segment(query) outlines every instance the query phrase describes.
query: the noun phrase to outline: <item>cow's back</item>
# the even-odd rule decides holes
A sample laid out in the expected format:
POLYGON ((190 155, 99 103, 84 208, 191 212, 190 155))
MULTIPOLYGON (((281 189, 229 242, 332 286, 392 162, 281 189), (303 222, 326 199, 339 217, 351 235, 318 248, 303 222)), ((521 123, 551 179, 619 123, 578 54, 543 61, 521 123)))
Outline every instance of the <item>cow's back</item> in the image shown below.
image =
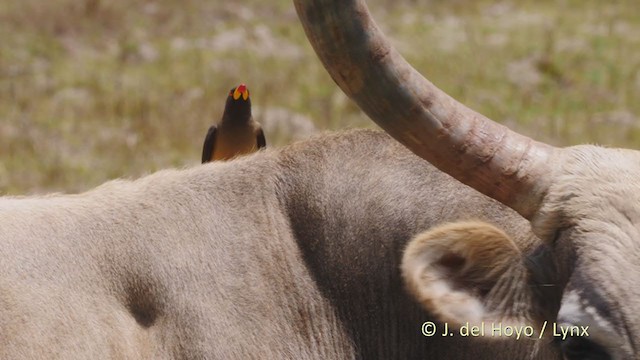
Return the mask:
POLYGON ((276 196, 271 155, 261 153, 262 159, 246 164, 213 164, 180 171, 164 171, 134 182, 114 181, 82 195, 1 200, 0 211, 0 353, 6 359, 51 358, 77 359, 98 358, 220 358, 350 358, 351 348, 329 305, 322 297, 306 270, 276 196))
POLYGON ((3 358, 170 358, 245 359, 249 358, 352 359, 454 358, 459 359, 552 359, 557 353, 547 344, 535 340, 489 342, 483 338, 425 337, 419 332, 422 322, 434 320, 405 292, 398 268, 403 250, 410 237, 441 222, 475 217, 500 224, 525 248, 535 245, 526 222, 512 211, 448 177, 395 143, 388 135, 372 131, 353 131, 318 138, 277 150, 264 151, 224 164, 210 164, 179 171, 164 171, 133 182, 115 181, 83 195, 0 201, 0 350, 3 358))

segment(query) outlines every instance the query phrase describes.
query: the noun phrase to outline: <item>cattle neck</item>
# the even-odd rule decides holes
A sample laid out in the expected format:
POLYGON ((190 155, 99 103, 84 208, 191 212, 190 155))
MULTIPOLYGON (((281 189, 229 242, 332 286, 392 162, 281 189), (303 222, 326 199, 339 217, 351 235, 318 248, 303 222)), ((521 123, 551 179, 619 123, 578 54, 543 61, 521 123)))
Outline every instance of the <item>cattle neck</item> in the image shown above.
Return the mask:
MULTIPOLYGON (((436 321, 406 291, 399 269, 402 254, 411 236, 433 225, 432 213, 425 209, 448 206, 447 214, 453 219, 463 213, 467 216, 486 216, 488 206, 494 208, 498 218, 508 217, 507 225, 527 227, 524 219, 480 195, 462 184, 455 182, 381 132, 358 130, 324 137, 291 145, 277 155, 282 168, 278 179, 279 196, 289 222, 293 236, 309 274, 325 299, 329 301, 362 359, 376 359, 447 358, 450 347, 472 350, 480 341, 442 336, 427 338, 419 331, 425 321, 436 321), (460 205, 452 204, 451 199, 462 196, 467 201, 460 205)), ((527 354, 532 345, 521 342, 507 346, 514 353, 527 354)), ((475 360, 490 358, 479 356, 475 360)))

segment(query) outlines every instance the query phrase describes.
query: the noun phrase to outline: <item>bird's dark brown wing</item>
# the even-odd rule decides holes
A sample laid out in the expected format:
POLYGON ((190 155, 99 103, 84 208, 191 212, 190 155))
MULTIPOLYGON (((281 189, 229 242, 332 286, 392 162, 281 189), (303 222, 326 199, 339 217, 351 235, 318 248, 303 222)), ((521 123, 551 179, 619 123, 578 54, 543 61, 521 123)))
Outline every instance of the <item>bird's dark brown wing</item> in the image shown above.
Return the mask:
POLYGON ((263 130, 260 128, 257 133, 257 148, 260 149, 266 147, 266 141, 263 130))
POLYGON ((215 142, 216 126, 214 125, 209 128, 206 136, 204 142, 202 154, 202 163, 206 163, 211 161, 212 159, 215 142))

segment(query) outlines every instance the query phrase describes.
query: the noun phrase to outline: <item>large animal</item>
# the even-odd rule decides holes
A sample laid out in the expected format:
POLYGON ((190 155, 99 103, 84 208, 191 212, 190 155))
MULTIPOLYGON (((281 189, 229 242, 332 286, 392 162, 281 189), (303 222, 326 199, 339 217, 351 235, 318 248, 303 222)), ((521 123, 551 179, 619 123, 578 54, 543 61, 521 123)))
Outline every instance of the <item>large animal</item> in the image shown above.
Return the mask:
MULTIPOLYGON (((259 152, 233 162, 208 164, 182 170, 165 170, 135 181, 115 180, 81 195, 62 195, 0 199, 0 359, 172 358, 207 359, 552 359, 560 356, 549 336, 491 339, 480 336, 423 336, 424 324, 439 316, 459 323, 481 319, 540 319, 548 313, 580 326, 589 317, 603 321, 595 339, 580 343, 595 353, 621 359, 635 357, 633 278, 637 246, 634 241, 635 193, 629 186, 637 157, 634 152, 590 147, 556 149, 519 136, 456 103, 408 67, 377 30, 361 2, 300 0, 295 4, 310 39, 339 85, 364 109, 402 143, 453 176, 498 200, 485 196, 433 167, 382 133, 362 130, 322 136, 277 150, 259 152), (474 240, 479 228, 492 250, 483 254, 483 243, 474 240), (464 304, 472 304, 477 311, 464 313, 464 304), (406 243, 416 236, 401 263, 406 243), (463 242, 455 234, 473 234, 463 242), (496 262, 504 272, 491 271, 496 262), (616 348, 604 342, 621 341, 616 348)), ((587 354, 564 344, 565 355, 587 354)))
MULTIPOLYGON (((464 219, 431 229, 416 237, 408 248, 402 266, 408 288, 431 313, 458 325, 493 323, 536 327, 536 337, 555 337, 566 359, 639 359, 640 354, 640 151, 584 145, 560 148, 537 142, 514 132, 465 107, 441 91, 411 67, 388 42, 371 17, 362 0, 294 0, 309 40, 337 84, 379 125, 414 152, 455 178, 518 212, 544 245, 523 250, 522 241, 510 235, 511 227, 464 219)), ((424 212, 449 211, 436 206, 427 206, 424 212)), ((460 198, 454 202, 474 206, 460 198)))
POLYGON ((525 249, 536 246, 537 240, 529 231, 528 224, 513 211, 448 177, 383 133, 369 130, 354 130, 342 134, 324 135, 280 149, 263 151, 229 162, 215 162, 181 170, 165 170, 134 181, 115 180, 82 194, 0 199, 0 359, 427 359, 554 359, 555 350, 547 340, 518 341, 509 339, 493 344, 483 339, 421 335, 422 323, 433 320, 405 289, 400 273, 400 259, 410 237, 439 223, 461 219, 483 219, 503 228, 525 249))

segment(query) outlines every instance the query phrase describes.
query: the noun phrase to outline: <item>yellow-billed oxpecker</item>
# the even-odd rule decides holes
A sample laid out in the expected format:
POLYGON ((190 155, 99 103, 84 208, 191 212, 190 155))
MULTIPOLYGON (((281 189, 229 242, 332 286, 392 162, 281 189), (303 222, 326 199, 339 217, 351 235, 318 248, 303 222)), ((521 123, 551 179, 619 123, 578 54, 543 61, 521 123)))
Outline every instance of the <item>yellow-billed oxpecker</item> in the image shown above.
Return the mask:
POLYGON ((202 155, 202 163, 218 160, 227 160, 237 156, 254 152, 266 146, 264 134, 260 124, 253 120, 251 109, 251 103, 248 89, 244 83, 231 89, 228 95, 222 117, 219 123, 210 127, 206 136, 204 143, 202 155))

